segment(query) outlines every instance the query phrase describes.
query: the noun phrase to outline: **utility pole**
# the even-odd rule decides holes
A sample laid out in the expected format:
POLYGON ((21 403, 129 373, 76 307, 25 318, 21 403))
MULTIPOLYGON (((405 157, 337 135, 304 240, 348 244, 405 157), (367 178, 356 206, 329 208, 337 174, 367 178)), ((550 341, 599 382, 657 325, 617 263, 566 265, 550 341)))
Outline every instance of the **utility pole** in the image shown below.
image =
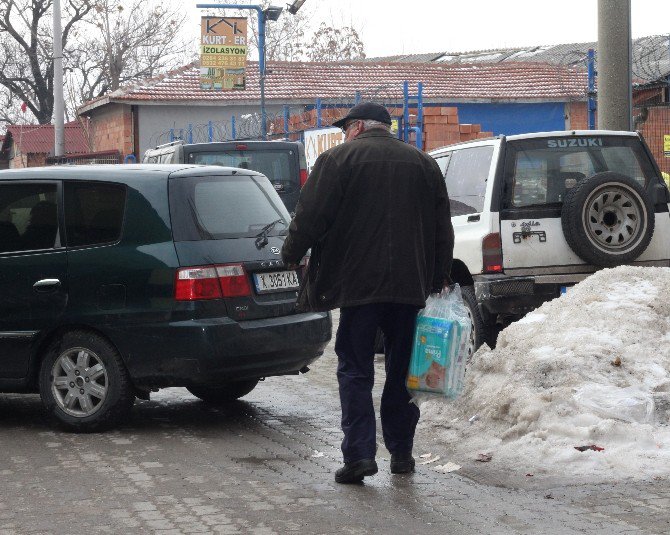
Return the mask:
POLYGON ((53 63, 54 67, 53 86, 53 110, 55 141, 54 146, 54 156, 59 157, 64 155, 64 109, 63 86, 63 66, 61 14, 60 0, 53 0, 53 63))
POLYGON ((604 129, 628 131, 632 130, 632 79, 631 22, 631 5, 630 0, 598 0, 598 129, 604 129))

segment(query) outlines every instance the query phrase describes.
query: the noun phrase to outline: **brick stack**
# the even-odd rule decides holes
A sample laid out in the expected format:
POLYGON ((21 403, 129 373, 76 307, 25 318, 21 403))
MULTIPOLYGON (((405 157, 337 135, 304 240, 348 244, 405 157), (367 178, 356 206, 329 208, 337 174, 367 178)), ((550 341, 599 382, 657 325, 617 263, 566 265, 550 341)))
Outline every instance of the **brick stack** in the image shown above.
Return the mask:
POLYGON ((427 151, 440 147, 469 140, 484 138, 492 136, 492 132, 482 132, 480 124, 459 124, 458 109, 455 107, 423 107, 424 121, 424 149, 427 151))

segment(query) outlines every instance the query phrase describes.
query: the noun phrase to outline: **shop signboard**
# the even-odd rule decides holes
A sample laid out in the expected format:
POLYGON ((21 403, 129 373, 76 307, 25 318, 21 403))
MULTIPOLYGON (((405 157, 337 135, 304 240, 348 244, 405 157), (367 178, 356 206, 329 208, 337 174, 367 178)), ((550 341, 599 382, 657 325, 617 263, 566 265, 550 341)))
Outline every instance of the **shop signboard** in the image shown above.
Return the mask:
POLYGON ((201 36, 200 85, 203 90, 245 90, 245 74, 247 51, 247 19, 243 17, 218 17, 206 16, 201 18, 201 36))

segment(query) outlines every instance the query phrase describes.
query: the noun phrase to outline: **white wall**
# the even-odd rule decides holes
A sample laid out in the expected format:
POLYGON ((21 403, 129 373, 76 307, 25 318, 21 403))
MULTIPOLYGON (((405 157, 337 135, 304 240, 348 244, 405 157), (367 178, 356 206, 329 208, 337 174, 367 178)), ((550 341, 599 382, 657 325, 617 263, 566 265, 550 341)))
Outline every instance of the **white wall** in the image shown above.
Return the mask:
MULTIPOLYGON (((242 116, 248 114, 256 114, 260 118, 260 109, 259 105, 249 106, 242 106, 238 105, 226 106, 219 105, 213 106, 191 105, 138 105, 138 112, 139 136, 140 150, 137 158, 141 161, 144 152, 148 149, 169 141, 165 136, 159 136, 175 127, 177 136, 180 129, 184 129, 184 136, 187 136, 188 123, 193 124, 194 142, 205 142, 207 134, 207 123, 211 120, 216 125, 226 124, 230 133, 230 125, 232 116, 236 116, 237 128, 237 137, 242 137, 244 130, 242 116)), ((283 116, 283 105, 266 105, 266 110, 269 117, 268 121, 276 115, 283 116)), ((291 111, 295 112, 297 107, 293 106, 291 111)), ((216 142, 220 140, 215 137, 216 142)))

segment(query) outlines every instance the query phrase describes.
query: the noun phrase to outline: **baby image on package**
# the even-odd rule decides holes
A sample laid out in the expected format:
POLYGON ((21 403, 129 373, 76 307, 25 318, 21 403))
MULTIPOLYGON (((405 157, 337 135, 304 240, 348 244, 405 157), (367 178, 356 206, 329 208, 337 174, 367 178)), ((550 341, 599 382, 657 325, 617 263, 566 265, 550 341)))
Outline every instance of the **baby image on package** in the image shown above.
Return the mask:
POLYGON ((453 343, 459 339, 457 333, 459 326, 456 322, 439 318, 434 318, 423 316, 418 316, 413 349, 407 383, 408 388, 414 390, 441 393, 445 394, 448 381, 447 373, 450 365, 457 355, 458 345, 453 343))
POLYGON ((463 386, 467 353, 466 343, 470 333, 470 321, 462 301, 460 290, 457 285, 451 291, 435 296, 429 296, 426 308, 417 316, 413 347, 407 379, 407 388, 412 391, 439 393, 447 397, 457 397, 463 386))

